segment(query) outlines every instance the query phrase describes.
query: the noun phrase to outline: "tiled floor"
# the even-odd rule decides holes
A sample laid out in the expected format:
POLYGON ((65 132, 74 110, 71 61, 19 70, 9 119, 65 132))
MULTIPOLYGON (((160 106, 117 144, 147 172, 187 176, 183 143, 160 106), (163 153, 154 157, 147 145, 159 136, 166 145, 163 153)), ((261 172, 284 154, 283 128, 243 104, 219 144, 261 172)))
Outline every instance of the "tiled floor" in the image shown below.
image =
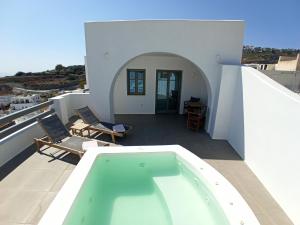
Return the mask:
POLYGON ((117 115, 117 122, 122 122, 130 124, 134 126, 133 133, 124 139, 120 139, 119 143, 123 145, 154 145, 177 144, 181 145, 194 153, 207 162, 216 169, 228 179, 242 195, 252 209, 255 214, 262 225, 289 225, 293 224, 280 207, 274 200, 255 175, 236 153, 230 145, 226 141, 212 140, 205 131, 199 132, 195 132, 191 131, 186 128, 186 120, 184 116, 164 115, 117 115))
MULTIPOLYGON (((239 191, 248 203, 258 218, 262 225, 290 225, 292 223, 282 210, 247 166, 240 158, 226 141, 211 140, 205 132, 194 132, 186 129, 185 118, 181 116, 163 115, 154 116, 152 115, 123 115, 117 117, 117 121, 125 122, 134 126, 133 132, 127 137, 122 139, 118 139, 118 143, 124 145, 154 145, 179 144, 188 149, 203 159, 215 168, 227 178, 239 191)), ((74 168, 78 161, 77 155, 67 155, 50 148, 45 150, 43 154, 34 153, 34 148, 29 148, 18 157, 0 169, 0 225, 37 224, 39 220, 55 196, 74 168)), ((109 140, 109 137, 101 136, 100 137, 109 140)))
POLYGON ((48 149, 44 151, 45 154, 34 153, 34 147, 27 149, 24 153, 1 169, 0 178, 0 225, 37 224, 43 214, 75 167, 78 161, 78 157, 74 155, 61 155, 62 152, 58 152, 54 149, 48 149), (55 159, 47 154, 52 154, 60 159, 55 159), (20 165, 19 162, 23 162, 20 165))

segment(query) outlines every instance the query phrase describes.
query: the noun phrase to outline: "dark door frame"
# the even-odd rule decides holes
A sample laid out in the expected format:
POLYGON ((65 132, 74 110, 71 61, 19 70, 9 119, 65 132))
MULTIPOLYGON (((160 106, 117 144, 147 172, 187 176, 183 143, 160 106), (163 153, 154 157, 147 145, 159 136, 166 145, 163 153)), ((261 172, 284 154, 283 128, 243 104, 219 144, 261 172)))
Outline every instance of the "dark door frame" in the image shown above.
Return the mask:
MULTIPOLYGON (((181 99, 182 83, 182 70, 174 70, 160 69, 156 69, 156 80, 155 97, 155 114, 179 114, 180 110, 181 99), (167 112, 167 110, 165 113, 161 112, 157 112, 157 100, 158 82, 158 72, 169 72, 169 73, 173 72, 178 73, 179 77, 178 88, 178 99, 177 108, 175 113, 171 112, 167 112)), ((169 91, 169 83, 168 81, 167 88, 169 91)))

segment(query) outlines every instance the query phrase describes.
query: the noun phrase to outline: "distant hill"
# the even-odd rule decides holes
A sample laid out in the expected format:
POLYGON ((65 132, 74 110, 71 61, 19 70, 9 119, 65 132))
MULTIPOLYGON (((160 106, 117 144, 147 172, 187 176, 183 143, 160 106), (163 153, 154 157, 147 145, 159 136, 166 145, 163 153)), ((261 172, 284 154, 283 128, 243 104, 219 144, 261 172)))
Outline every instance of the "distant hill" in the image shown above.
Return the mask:
POLYGON ((21 71, 16 73, 15 76, 36 76, 53 75, 63 75, 67 76, 78 75, 85 75, 85 66, 83 65, 78 65, 66 66, 66 67, 60 64, 56 65, 55 69, 41 72, 21 72, 21 71))
POLYGON ((268 48, 249 46, 245 46, 244 45, 243 50, 242 64, 254 63, 269 64, 277 63, 279 58, 279 56, 296 56, 299 52, 300 54, 300 49, 286 49, 268 48))
MULTIPOLYGON (((85 65, 79 65, 65 66, 58 64, 53 70, 49 70, 41 72, 18 72, 13 76, 5 76, 5 73, 0 74, 0 84, 6 84, 12 87, 19 87, 29 89, 41 90, 56 89, 74 89, 79 87, 83 87, 86 81, 85 74, 85 65)), ((285 49, 269 48, 250 46, 248 45, 243 47, 243 51, 242 64, 253 63, 259 63, 264 64, 277 63, 279 56, 295 56, 300 53, 300 49, 285 49)))
POLYGON ((0 77, 0 84, 7 84, 13 87, 20 87, 28 89, 38 90, 61 89, 74 89, 79 87, 83 87, 86 81, 85 76, 85 69, 84 65, 80 65, 64 66, 59 63, 53 70, 49 70, 41 72, 26 72, 18 71, 14 76, 10 76, 0 77))
POLYGON ((0 72, 0 77, 9 76, 13 75, 12 74, 4 72, 0 72))

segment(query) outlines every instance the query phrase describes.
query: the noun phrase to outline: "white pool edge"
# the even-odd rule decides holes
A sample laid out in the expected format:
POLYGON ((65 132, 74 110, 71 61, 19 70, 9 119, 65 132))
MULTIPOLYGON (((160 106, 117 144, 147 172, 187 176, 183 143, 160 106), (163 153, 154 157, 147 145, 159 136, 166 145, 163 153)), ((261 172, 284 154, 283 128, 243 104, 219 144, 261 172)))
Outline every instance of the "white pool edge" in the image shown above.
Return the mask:
POLYGON ((186 149, 178 145, 162 145, 158 146, 130 146, 126 147, 122 146, 114 147, 101 147, 90 149, 85 154, 63 186, 45 213, 39 223, 39 225, 62 225, 79 191, 96 158, 99 154, 132 153, 170 152, 173 152, 190 165, 197 173, 203 177, 208 184, 210 190, 220 205, 231 225, 259 225, 258 221, 251 209, 239 193, 228 180, 210 165, 186 149))

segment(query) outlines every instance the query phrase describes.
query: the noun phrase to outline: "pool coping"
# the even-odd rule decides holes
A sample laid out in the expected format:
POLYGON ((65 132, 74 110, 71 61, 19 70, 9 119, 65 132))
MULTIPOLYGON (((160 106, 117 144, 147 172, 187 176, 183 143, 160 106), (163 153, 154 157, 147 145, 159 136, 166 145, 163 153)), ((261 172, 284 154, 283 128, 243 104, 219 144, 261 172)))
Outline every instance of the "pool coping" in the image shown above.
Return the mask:
POLYGON ((159 145, 155 146, 130 146, 104 147, 92 148, 87 151, 76 167, 43 216, 38 225, 62 225, 79 191, 97 156, 104 154, 120 154, 162 152, 172 152, 174 153, 189 164, 197 174, 204 178, 209 187, 210 190, 222 208, 228 220, 231 225, 245 225, 249 224, 254 225, 259 225, 258 221, 251 209, 239 193, 228 180, 210 165, 191 152, 179 145, 159 145))

